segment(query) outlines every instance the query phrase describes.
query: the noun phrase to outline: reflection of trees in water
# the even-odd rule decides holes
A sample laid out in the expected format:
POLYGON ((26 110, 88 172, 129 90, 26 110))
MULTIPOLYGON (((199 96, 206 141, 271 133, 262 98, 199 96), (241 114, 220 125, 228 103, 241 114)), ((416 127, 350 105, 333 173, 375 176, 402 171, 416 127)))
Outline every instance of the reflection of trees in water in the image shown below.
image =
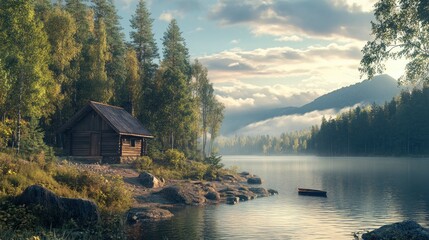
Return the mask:
POLYGON ((372 219, 380 218, 386 220, 393 220, 412 219, 417 221, 424 225, 429 226, 429 188, 427 184, 429 181, 429 174, 426 173, 429 166, 429 161, 424 159, 390 158, 361 158, 341 159, 329 160, 334 161, 330 168, 321 170, 321 176, 322 186, 328 190, 328 197, 335 208, 354 218, 361 217, 372 219))

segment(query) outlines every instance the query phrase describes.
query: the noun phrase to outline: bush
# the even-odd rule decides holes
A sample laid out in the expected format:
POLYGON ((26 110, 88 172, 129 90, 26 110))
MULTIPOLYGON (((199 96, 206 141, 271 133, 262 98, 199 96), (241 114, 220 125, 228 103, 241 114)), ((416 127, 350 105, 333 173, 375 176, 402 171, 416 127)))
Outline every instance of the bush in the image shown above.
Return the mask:
POLYGON ((176 149, 168 149, 165 153, 164 160, 168 165, 172 166, 177 169, 183 166, 185 162, 186 158, 184 153, 176 149))
POLYGON ((185 168, 185 173, 183 177, 195 180, 201 180, 203 179, 206 172, 209 167, 208 165, 201 162, 192 161, 188 161, 185 168))
POLYGON ((206 163, 212 166, 217 169, 220 169, 224 167, 224 164, 220 163, 222 159, 222 156, 211 155, 210 157, 206 157, 205 159, 205 163, 206 163))
POLYGON ((153 162, 151 158, 147 156, 143 156, 138 158, 133 162, 133 165, 137 170, 142 171, 147 170, 151 168, 153 162))
POLYGON ((126 189, 122 177, 118 176, 107 177, 87 171, 79 171, 75 168, 67 166, 61 166, 63 167, 58 169, 53 178, 60 183, 80 193, 84 197, 89 198, 94 200, 101 210, 121 212, 127 210, 131 204, 132 200, 131 194, 126 189))

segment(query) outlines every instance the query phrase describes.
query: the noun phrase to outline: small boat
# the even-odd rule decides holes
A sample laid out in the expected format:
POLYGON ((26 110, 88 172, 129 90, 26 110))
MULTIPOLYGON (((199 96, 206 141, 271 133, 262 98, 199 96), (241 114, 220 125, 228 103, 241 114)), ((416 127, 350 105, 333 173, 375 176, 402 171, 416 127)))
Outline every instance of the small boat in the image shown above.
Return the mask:
POLYGON ((327 192, 325 191, 313 189, 299 188, 298 189, 298 193, 299 195, 312 196, 327 197, 327 192))

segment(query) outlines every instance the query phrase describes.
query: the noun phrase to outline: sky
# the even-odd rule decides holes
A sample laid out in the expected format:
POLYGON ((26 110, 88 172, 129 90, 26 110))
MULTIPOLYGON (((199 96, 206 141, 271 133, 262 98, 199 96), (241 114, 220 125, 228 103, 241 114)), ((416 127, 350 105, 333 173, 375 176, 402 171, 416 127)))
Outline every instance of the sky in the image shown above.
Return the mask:
MULTIPOLYGON (((214 85, 218 100, 225 104, 227 112, 256 108, 269 108, 293 106, 301 106, 330 91, 362 81, 358 68, 362 56, 361 51, 366 42, 371 40, 371 21, 373 17, 372 11, 375 0, 217 0, 147 0, 146 2, 154 20, 153 30, 160 50, 162 49, 161 39, 171 19, 176 18, 185 39, 192 59, 199 59, 208 69, 210 79, 214 85)), ((129 20, 135 11, 137 0, 114 0, 127 38, 130 31, 129 20)), ((403 72, 404 61, 390 61, 385 72, 396 78, 403 72)))

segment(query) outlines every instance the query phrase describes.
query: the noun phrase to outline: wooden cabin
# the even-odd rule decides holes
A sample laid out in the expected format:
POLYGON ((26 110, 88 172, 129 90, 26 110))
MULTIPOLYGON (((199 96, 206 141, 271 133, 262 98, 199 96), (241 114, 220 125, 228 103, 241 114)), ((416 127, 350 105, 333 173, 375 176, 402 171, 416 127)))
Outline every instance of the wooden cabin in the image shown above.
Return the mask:
POLYGON ((92 101, 90 101, 86 106, 79 111, 65 124, 57 131, 62 135, 64 150, 68 156, 99 160, 103 162, 113 163, 117 163, 126 159, 130 159, 145 155, 147 154, 147 141, 153 137, 136 118, 122 108, 92 101))

